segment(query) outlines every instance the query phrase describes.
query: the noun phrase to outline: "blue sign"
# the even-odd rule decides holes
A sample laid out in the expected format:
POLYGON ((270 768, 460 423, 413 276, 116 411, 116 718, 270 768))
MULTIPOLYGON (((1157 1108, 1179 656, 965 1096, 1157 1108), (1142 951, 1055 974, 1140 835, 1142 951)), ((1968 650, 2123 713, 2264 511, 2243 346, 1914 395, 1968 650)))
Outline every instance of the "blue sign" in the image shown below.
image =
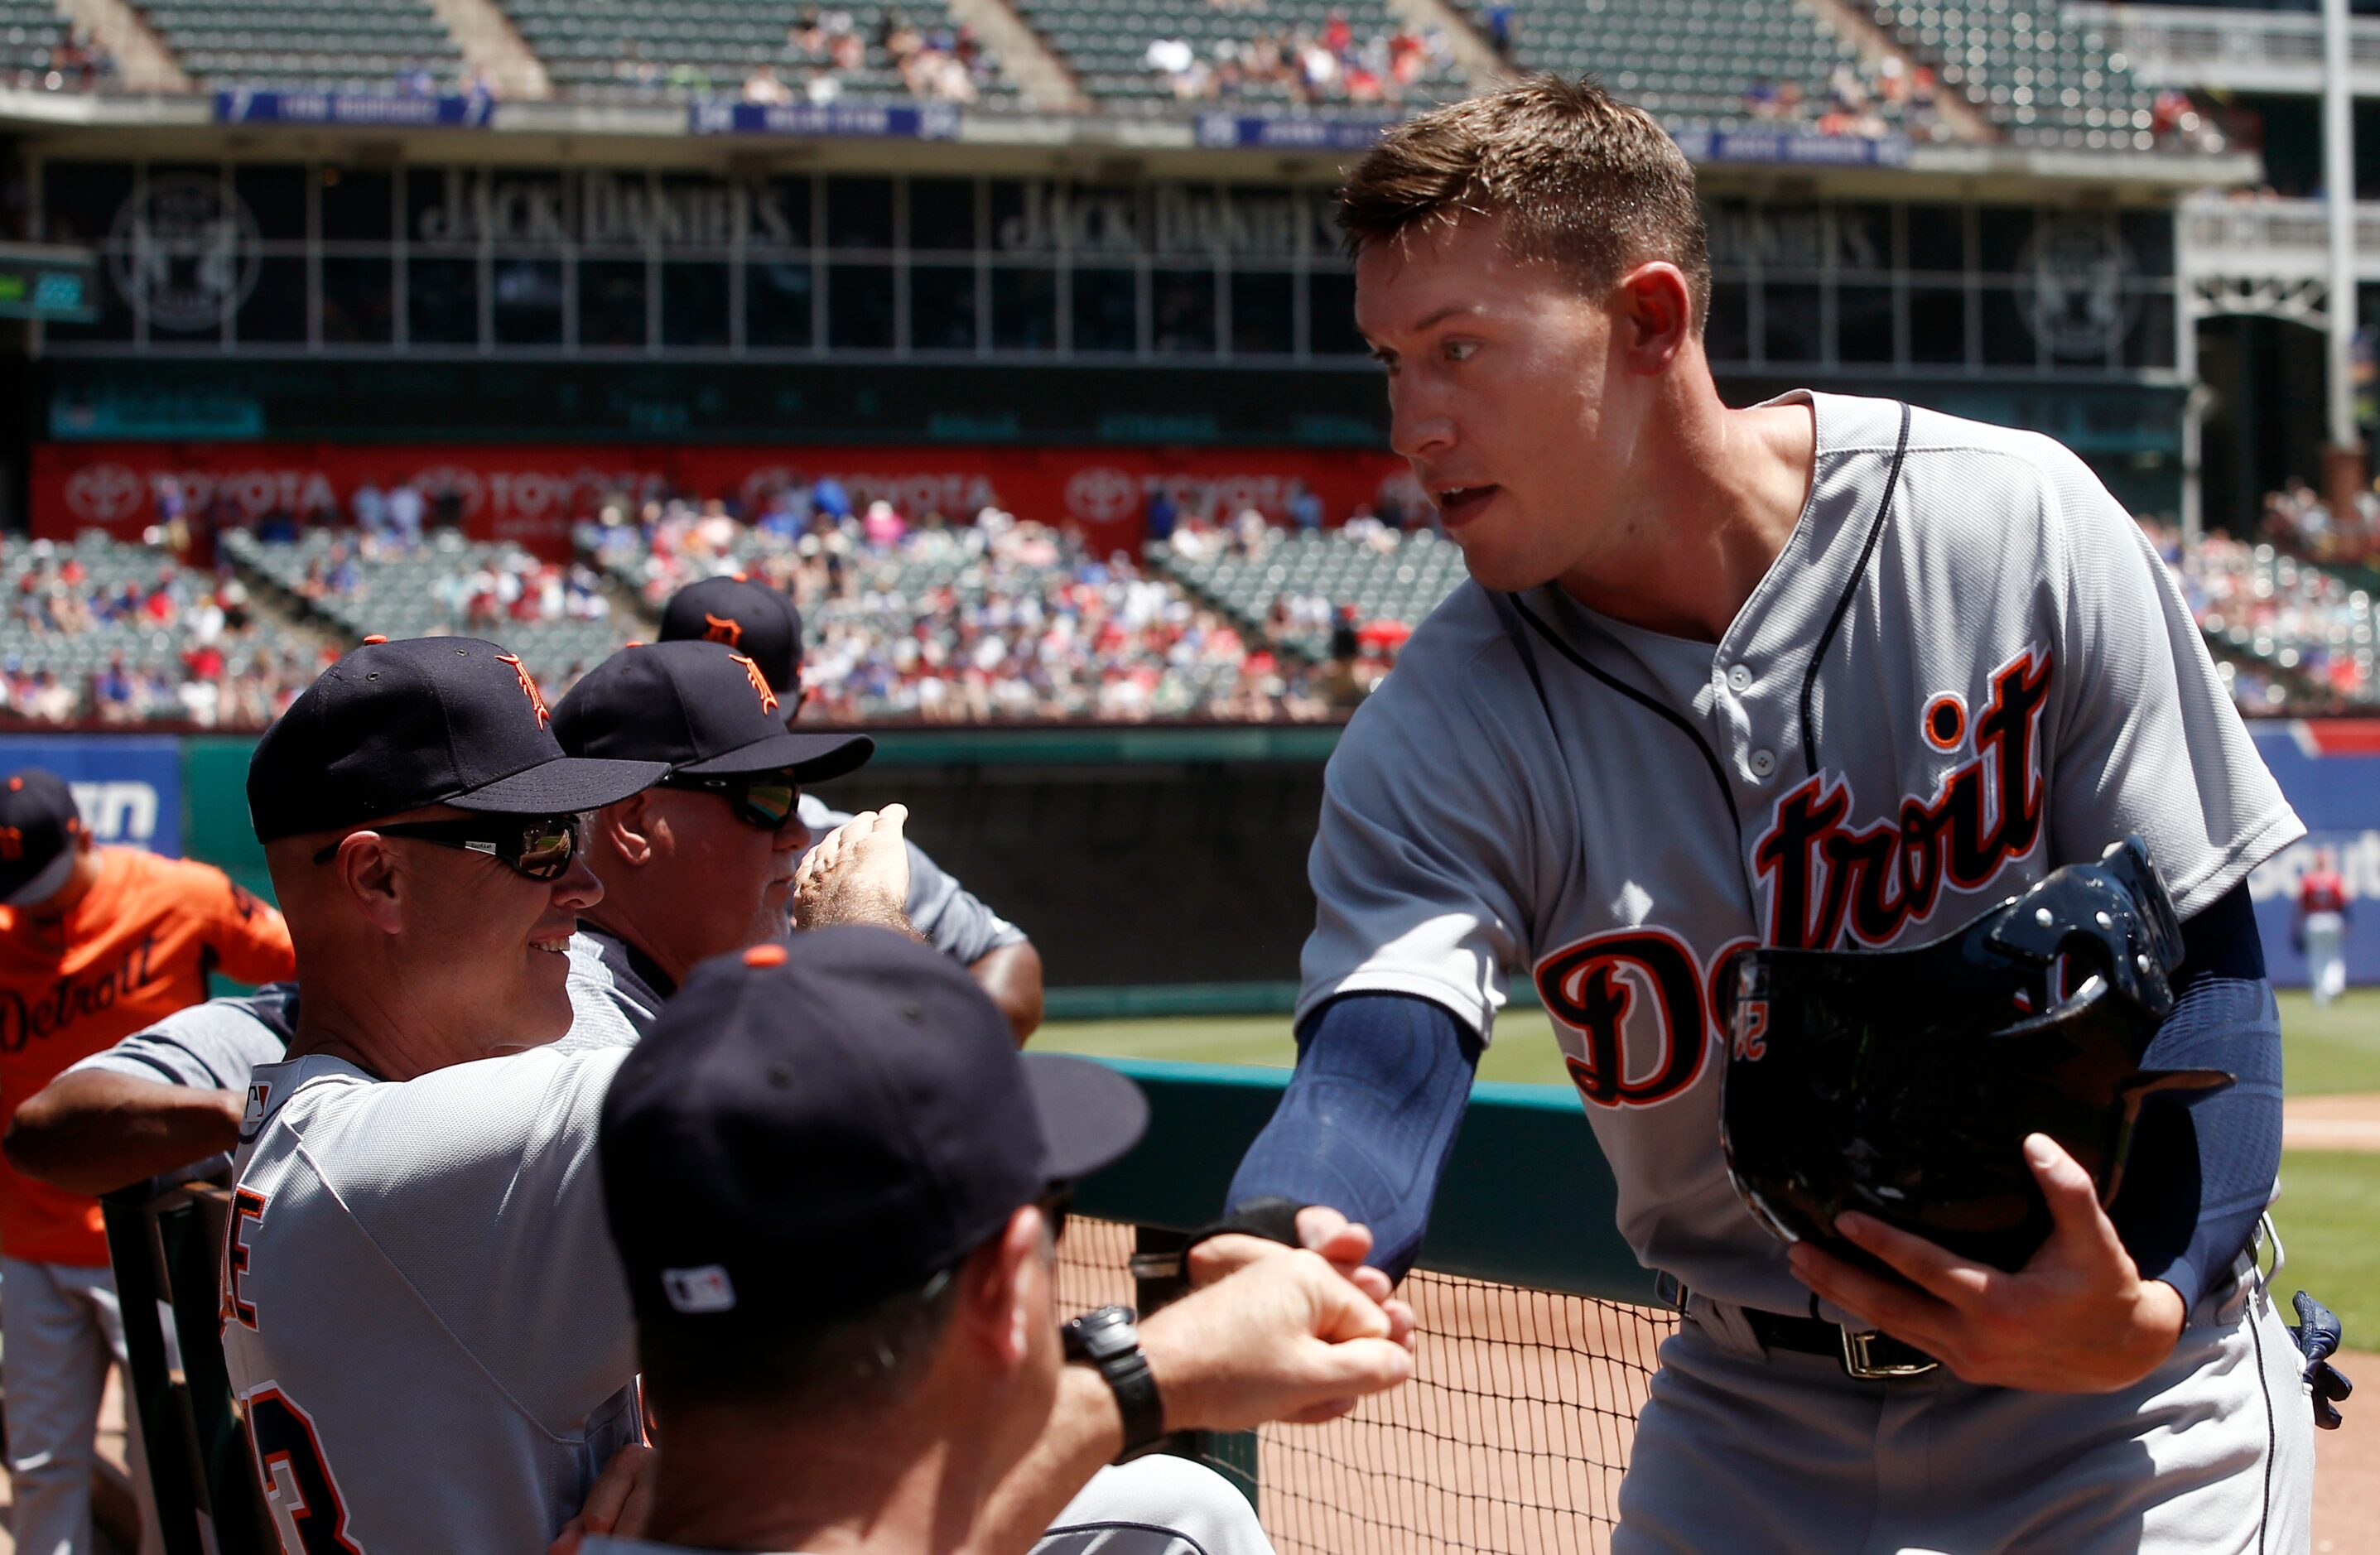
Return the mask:
POLYGON ((2319 849, 2330 851, 2351 905, 2344 958, 2350 985, 2380 984, 2380 754, 2325 754, 2301 725, 2258 726, 2256 747, 2310 834, 2254 871, 2250 881, 2269 971, 2276 984, 2301 987, 2308 983, 2307 962, 2297 938, 2296 903, 2299 885, 2319 849))
POLYGON ((1851 136, 1828 136, 1798 129, 1725 130, 1678 129, 1673 137, 1691 163, 1744 163, 1801 165, 1859 165, 1904 166, 1909 162, 1911 148, 1907 139, 1896 136, 1876 139, 1851 136))
POLYGON ((493 100, 485 95, 431 96, 233 90, 215 94, 216 122, 231 124, 331 125, 378 128, 486 128, 492 115, 493 100))
POLYGON ((183 848, 179 741, 168 735, 0 735, 0 772, 37 766, 56 773, 71 785, 84 820, 98 842, 136 845, 164 856, 180 856, 183 848))
POLYGON ((1228 113, 1200 114, 1196 124, 1196 140, 1201 146, 1315 151, 1361 151, 1368 148, 1396 119, 1240 115, 1228 113))
POLYGON ((961 115, 957 105, 947 103, 902 104, 856 103, 761 104, 727 101, 697 102, 689 106, 688 130, 697 135, 752 134, 757 135, 949 140, 957 136, 961 115))

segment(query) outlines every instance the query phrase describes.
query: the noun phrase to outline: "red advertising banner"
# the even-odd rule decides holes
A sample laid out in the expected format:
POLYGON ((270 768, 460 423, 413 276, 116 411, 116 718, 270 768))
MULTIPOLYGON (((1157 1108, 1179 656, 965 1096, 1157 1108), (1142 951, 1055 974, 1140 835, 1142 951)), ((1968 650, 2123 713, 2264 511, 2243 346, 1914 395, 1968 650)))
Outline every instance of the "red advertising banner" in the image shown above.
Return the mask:
POLYGON ((326 505, 346 516, 358 485, 411 483, 432 502, 450 492, 472 538, 510 541, 552 558, 569 554, 571 523, 591 515, 605 493, 742 498, 749 505, 787 482, 834 477, 859 507, 880 497, 914 519, 931 510, 959 519, 995 504, 1026 518, 1081 528, 1101 549, 1136 547, 1148 499, 1162 490, 1184 511, 1213 506, 1220 517, 1249 505, 1283 519, 1300 484, 1318 496, 1330 524, 1386 497, 1409 507, 1420 499, 1404 462, 1384 453, 1297 450, 951 447, 599 447, 563 445, 457 446, 160 442, 38 443, 32 452, 31 532, 60 540, 95 526, 129 540, 161 519, 159 493, 177 489, 192 511, 225 498, 247 520, 281 509, 299 519, 326 505))

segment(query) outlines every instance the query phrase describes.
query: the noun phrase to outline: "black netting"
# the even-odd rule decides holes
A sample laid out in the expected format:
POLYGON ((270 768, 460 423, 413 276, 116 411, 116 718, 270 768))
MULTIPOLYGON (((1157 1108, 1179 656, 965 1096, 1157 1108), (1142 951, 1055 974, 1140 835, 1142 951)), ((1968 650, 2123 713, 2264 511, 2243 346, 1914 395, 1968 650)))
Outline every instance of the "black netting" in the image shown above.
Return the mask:
MULTIPOLYGON (((1268 1427, 1257 1435, 1258 1515, 1283 1555, 1334 1555, 1391 1549, 1427 1555, 1557 1555, 1606 1549, 1616 1517, 1618 1487, 1660 1342, 1674 1327, 1675 1316, 1659 1310, 1423 1272, 1412 1274, 1400 1293, 1415 1307, 1420 1332, 1415 1381, 1325 1427, 1268 1427)), ((1075 1217, 1061 1245, 1060 1306, 1067 1312, 1135 1298, 1128 1269, 1134 1228, 1075 1217)))

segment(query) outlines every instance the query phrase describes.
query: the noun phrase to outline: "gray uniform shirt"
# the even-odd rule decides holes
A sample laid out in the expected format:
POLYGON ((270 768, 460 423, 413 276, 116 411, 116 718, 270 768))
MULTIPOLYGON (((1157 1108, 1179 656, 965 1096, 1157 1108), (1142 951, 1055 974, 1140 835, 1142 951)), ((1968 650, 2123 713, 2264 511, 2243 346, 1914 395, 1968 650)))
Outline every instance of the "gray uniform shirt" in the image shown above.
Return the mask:
MULTIPOLYGON (((905 912, 912 927, 939 951, 964 965, 970 965, 993 950, 1026 942, 1027 937, 960 885, 913 842, 906 843, 910 869, 909 892, 905 912)), ((850 814, 835 810, 807 792, 799 799, 799 820, 817 840, 853 819, 850 814)))
POLYGON ((597 950, 580 935, 571 944, 572 1032, 546 1049, 450 1067, 403 1084, 383 1082, 334 1057, 281 1061, 282 1039, 258 1020, 212 1006, 215 1019, 189 1023, 188 1010, 143 1035, 184 1051, 212 1039, 203 1068, 221 1074, 244 1054, 251 1063, 234 1213, 223 1272, 225 1355, 236 1391, 246 1403, 282 1549, 312 1549, 298 1525, 321 1516, 360 1549, 544 1549, 614 1451, 638 1435, 634 1332, 625 1282, 605 1223, 594 1145, 601 1096, 637 1035, 610 1000, 597 950))
POLYGON ((536 1051, 455 1065, 400 1084, 377 1080, 348 1062, 320 1055, 259 1066, 252 1075, 223 1279, 225 1355, 235 1391, 244 1402, 283 1549, 332 1548, 325 1527, 362 1550, 541 1550, 579 1507, 598 1471, 639 1431, 634 1334, 625 1284, 605 1224, 595 1145, 601 1100, 627 1048, 536 1051))
POLYGON ((1726 1035, 1718 1001, 1733 954, 1754 943, 1880 947, 1937 938, 2058 866, 2092 858, 2130 832, 2143 835, 2185 917, 2214 901, 2303 830, 2257 756, 2173 582, 2130 517, 2075 456, 2047 438, 1915 410, 1880 400, 1795 394, 1815 407, 1818 447, 1811 492, 1788 544, 1717 646, 1664 637, 1598 615, 1549 587, 1499 603, 1466 582, 1418 630, 1334 752, 1309 871, 1318 901, 1298 1014, 1343 991, 1392 991, 1434 1000, 1488 1039, 1508 972, 1533 978, 1619 1184, 1619 1226, 1641 1259, 1719 1299, 1781 1312, 1807 1312, 1808 1294, 1730 1187, 1718 1140, 1726 1035))

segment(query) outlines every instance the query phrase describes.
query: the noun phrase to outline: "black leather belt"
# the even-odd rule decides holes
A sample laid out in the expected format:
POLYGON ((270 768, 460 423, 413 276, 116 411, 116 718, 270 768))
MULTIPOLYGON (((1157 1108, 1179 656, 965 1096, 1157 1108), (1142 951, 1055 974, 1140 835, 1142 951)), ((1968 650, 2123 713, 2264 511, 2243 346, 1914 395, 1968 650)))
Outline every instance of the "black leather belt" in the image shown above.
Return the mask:
POLYGON ((1837 1359, 1849 1376, 1866 1379, 1888 1379, 1924 1375, 1936 1369, 1940 1363, 1924 1351, 1880 1332, 1857 1330, 1813 1318, 1785 1316, 1750 1308, 1741 1308, 1750 1330, 1766 1349, 1787 1351, 1837 1359))

